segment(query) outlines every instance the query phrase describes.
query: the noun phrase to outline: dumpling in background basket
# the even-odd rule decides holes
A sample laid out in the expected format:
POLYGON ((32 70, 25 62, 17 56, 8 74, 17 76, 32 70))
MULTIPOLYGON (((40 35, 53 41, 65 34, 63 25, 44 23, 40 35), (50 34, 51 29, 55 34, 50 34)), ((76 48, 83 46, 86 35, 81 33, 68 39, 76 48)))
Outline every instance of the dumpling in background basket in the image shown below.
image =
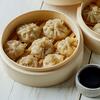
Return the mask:
POLYGON ((22 42, 29 43, 33 42, 33 40, 37 39, 37 37, 38 39, 41 33, 41 28, 35 24, 34 23, 31 23, 23 25, 17 29, 17 33, 19 38, 22 42))
POLYGON ((48 20, 44 26, 43 29, 44 35, 49 38, 55 40, 59 40, 63 39, 70 34, 71 30, 66 26, 63 20, 59 19, 50 19, 52 20, 48 20))
POLYGON ((38 59, 32 56, 32 55, 29 55, 25 56, 21 58, 17 61, 17 63, 28 67, 38 67, 38 59))
POLYGON ((44 56, 50 53, 53 53, 54 51, 53 41, 48 39, 47 37, 43 37, 43 38, 38 39, 34 41, 33 42, 31 48, 31 54, 38 58, 44 58, 44 56))
POLYGON ((94 31, 100 34, 100 23, 97 23, 93 28, 94 31))
POLYGON ((87 25, 93 25, 99 22, 100 22, 100 7, 93 3, 90 4, 90 5, 86 7, 83 11, 83 17, 87 25))
POLYGON ((63 61, 64 60, 64 56, 63 56, 59 54, 48 54, 43 61, 43 67, 50 67, 59 63, 63 61))
POLYGON ((65 38, 65 39, 58 42, 56 46, 57 46, 57 52, 67 57, 71 56, 75 49, 77 45, 77 41, 76 38, 70 37, 69 37, 65 38))
POLYGON ((22 56, 24 52, 27 45, 25 44, 27 43, 21 43, 20 41, 16 40, 11 40, 7 41, 7 43, 5 45, 5 51, 9 57, 13 60, 15 60, 21 56, 22 56))
POLYGON ((96 0, 96 5, 100 7, 100 0, 96 0))

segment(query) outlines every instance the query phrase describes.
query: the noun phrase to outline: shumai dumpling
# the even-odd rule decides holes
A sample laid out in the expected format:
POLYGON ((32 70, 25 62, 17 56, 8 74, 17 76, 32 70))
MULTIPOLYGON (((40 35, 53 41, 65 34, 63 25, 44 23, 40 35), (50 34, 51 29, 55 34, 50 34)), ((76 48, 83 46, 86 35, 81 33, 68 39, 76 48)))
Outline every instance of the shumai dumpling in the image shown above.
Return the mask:
POLYGON ((68 35, 70 34, 70 30, 65 24, 63 20, 59 19, 51 19, 53 20, 48 20, 44 26, 43 29, 44 35, 49 38, 55 40, 59 40, 63 39, 68 35))
POLYGON ((21 56, 22 56, 24 52, 27 45, 25 44, 27 43, 21 43, 20 41, 14 40, 10 40, 6 42, 8 43, 5 44, 5 51, 9 57, 13 60, 15 60, 21 56))
POLYGON ((33 55, 28 55, 26 56, 25 56, 18 60, 17 63, 23 65, 23 66, 32 67, 38 67, 38 59, 32 56, 33 55))
POLYGON ((59 54, 49 54, 44 58, 43 63, 43 67, 50 67, 59 63, 63 61, 64 60, 64 56, 63 56, 59 54))
POLYGON ((17 34, 19 38, 22 42, 29 43, 34 42, 32 41, 36 39, 40 36, 41 32, 41 28, 35 24, 33 23, 29 23, 31 24, 27 24, 23 25, 17 29, 17 34))
POLYGON ((34 41, 33 42, 31 48, 31 54, 38 58, 44 58, 44 56, 48 54, 53 52, 54 50, 53 45, 53 41, 48 39, 47 37, 43 37, 43 38, 38 39, 34 41))
POLYGON ((91 4, 83 10, 83 17, 86 22, 86 24, 91 25, 93 25, 99 22, 100 22, 100 7, 98 7, 98 6, 94 4, 91 4))
POLYGON ((77 42, 76 38, 68 37, 67 38, 57 43, 57 52, 67 57, 69 57, 74 51, 76 47, 77 42))
POLYGON ((100 23, 97 23, 93 28, 94 31, 100 34, 100 23))

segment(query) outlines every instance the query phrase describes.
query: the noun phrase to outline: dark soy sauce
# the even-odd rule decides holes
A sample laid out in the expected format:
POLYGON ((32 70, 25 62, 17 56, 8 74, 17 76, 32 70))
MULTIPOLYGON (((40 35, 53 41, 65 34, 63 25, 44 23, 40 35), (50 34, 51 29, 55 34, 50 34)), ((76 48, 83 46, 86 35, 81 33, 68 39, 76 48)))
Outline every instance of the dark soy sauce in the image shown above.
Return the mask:
POLYGON ((86 87, 89 88, 96 88, 100 87, 100 68, 97 67, 93 65, 90 65, 90 67, 88 67, 82 70, 79 75, 78 78, 81 84, 86 87))

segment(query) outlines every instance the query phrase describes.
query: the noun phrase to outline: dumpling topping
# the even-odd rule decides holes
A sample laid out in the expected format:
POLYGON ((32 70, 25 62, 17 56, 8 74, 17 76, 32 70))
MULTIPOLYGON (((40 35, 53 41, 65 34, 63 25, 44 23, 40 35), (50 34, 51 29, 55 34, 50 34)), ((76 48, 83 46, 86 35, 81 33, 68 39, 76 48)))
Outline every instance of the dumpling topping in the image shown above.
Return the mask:
POLYGON ((61 54, 67 57, 70 57, 68 56, 72 55, 72 53, 73 53, 76 46, 77 42, 76 38, 68 37, 67 38, 57 43, 57 51, 61 54))
POLYGON ((100 34, 100 23, 97 23, 93 28, 94 31, 100 34))
POLYGON ((86 23, 86 24, 91 25, 93 25, 99 22, 100 22, 100 7, 98 7, 98 6, 94 4, 90 4, 90 5, 86 7, 83 11, 83 17, 86 23))
POLYGON ((29 43, 33 42, 33 40, 37 39, 37 37, 38 39, 41 33, 41 31, 40 27, 33 23, 29 23, 31 24, 27 24, 23 25, 17 29, 17 33, 19 38, 22 42, 29 43))
POLYGON ((9 57, 13 60, 15 60, 21 56, 22 56, 24 52, 27 45, 24 43, 19 42, 21 41, 14 40, 11 40, 7 41, 7 42, 5 46, 5 51, 9 57))
POLYGON ((47 37, 43 37, 43 38, 38 39, 34 41, 33 42, 31 48, 31 54, 38 58, 44 58, 44 56, 50 53, 53 53, 54 51, 53 45, 53 41, 48 39, 47 37))
POLYGON ((59 63, 63 61, 64 60, 64 56, 63 56, 59 54, 48 54, 45 58, 43 62, 43 67, 50 67, 59 63))
POLYGON ((28 55, 24 57, 23 57, 17 61, 19 65, 20 64, 28 67, 38 67, 38 59, 32 56, 32 55, 28 55))
POLYGON ((48 20, 44 26, 43 29, 44 35, 49 38, 55 40, 59 40, 63 39, 70 34, 70 29, 65 25, 64 21, 63 21, 60 19, 51 19, 53 20, 48 20))

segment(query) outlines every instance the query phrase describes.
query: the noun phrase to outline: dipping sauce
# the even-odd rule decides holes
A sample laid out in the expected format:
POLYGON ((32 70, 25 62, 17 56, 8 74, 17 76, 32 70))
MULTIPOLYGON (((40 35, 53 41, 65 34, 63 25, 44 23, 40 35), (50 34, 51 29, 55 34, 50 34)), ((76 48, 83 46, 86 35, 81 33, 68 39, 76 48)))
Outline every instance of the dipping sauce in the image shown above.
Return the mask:
POLYGON ((89 65, 89 66, 85 68, 79 73, 78 78, 81 84, 86 87, 89 88, 99 88, 100 86, 100 67, 99 67, 95 65, 89 65))

